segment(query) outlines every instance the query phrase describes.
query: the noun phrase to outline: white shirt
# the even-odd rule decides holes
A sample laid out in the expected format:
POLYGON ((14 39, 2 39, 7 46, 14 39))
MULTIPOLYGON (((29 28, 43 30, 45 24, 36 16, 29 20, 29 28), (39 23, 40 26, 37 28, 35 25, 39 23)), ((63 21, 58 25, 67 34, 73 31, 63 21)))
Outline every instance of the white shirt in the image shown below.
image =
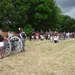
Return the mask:
POLYGON ((4 42, 0 42, 0 47, 3 47, 4 46, 4 42))
POLYGON ((58 40, 58 36, 54 36, 54 40, 58 40))

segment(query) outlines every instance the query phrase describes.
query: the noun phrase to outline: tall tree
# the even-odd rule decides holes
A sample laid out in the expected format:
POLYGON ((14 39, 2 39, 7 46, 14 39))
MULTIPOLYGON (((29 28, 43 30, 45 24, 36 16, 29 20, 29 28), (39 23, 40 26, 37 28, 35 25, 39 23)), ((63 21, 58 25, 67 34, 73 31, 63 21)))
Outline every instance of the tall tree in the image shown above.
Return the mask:
POLYGON ((61 31, 68 31, 66 32, 70 31, 68 32, 75 31, 75 19, 74 19, 67 15, 61 15, 62 17, 62 22, 60 23, 61 27, 61 31))
POLYGON ((0 26, 5 27, 3 28, 8 28, 5 30, 8 30, 10 28, 14 30, 17 30, 19 26, 20 27, 24 28, 31 27, 32 29, 33 30, 39 30, 41 29, 46 30, 55 28, 59 28, 61 26, 57 23, 59 23, 60 16, 59 16, 61 12, 60 8, 57 6, 55 0, 0 0, 0 26))
POLYGON ((53 0, 31 0, 28 2, 30 6, 30 10, 29 8, 27 15, 28 13, 28 21, 35 29, 36 30, 43 29, 44 30, 48 30, 50 28, 51 29, 55 28, 59 20, 59 16, 61 12, 61 11, 58 6, 57 6, 55 1, 53 0))

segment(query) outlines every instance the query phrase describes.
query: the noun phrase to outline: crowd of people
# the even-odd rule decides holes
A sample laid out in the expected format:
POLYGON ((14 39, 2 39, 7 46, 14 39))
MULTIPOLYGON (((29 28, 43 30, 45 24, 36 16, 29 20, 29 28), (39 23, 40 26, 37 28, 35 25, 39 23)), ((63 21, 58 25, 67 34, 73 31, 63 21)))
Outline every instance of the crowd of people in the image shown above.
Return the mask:
POLYGON ((52 42, 56 42, 54 43, 59 42, 62 40, 60 39, 64 39, 64 40, 68 38, 75 38, 75 32, 65 32, 65 31, 61 33, 62 32, 60 32, 56 29, 52 31, 48 31, 44 32, 43 31, 42 29, 39 33, 38 31, 30 33, 29 36, 29 40, 31 41, 32 40, 36 41, 34 40, 39 40, 39 38, 42 42, 44 39, 49 40, 52 42))
MULTIPOLYGON (((60 38, 63 38, 64 40, 68 38, 75 38, 75 33, 73 32, 66 32, 64 31, 63 33, 59 33, 57 29, 56 29, 52 31, 48 31, 44 32, 42 29, 39 33, 39 31, 33 32, 29 34, 29 40, 32 41, 32 40, 36 41, 40 40, 43 41, 44 39, 49 40, 52 42, 56 43, 60 42, 60 38)), ((3 36, 2 31, 2 29, 0 29, 0 58, 3 58, 4 48, 4 41, 7 40, 12 39, 10 38, 14 36, 14 32, 10 30, 8 32, 6 36, 7 37, 3 36)), ((23 51, 25 51, 25 41, 27 37, 26 33, 24 32, 22 28, 18 28, 19 32, 18 37, 21 38, 23 45, 23 51)))
POLYGON ((32 40, 36 41, 34 40, 39 40, 39 38, 42 42, 44 39, 49 40, 52 42, 56 42, 54 43, 59 42, 59 34, 58 30, 56 30, 48 32, 49 31, 43 32, 43 30, 39 31, 41 32, 35 31, 37 32, 32 32, 29 36, 30 42, 32 40))

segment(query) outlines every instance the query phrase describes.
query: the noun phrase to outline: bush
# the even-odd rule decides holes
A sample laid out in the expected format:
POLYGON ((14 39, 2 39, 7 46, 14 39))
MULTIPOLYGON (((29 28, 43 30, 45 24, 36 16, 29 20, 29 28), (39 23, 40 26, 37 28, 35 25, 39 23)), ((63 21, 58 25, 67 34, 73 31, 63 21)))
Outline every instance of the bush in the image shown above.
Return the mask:
POLYGON ((28 35, 30 33, 34 32, 34 28, 31 28, 33 27, 29 24, 23 27, 25 28, 23 29, 26 33, 28 35))

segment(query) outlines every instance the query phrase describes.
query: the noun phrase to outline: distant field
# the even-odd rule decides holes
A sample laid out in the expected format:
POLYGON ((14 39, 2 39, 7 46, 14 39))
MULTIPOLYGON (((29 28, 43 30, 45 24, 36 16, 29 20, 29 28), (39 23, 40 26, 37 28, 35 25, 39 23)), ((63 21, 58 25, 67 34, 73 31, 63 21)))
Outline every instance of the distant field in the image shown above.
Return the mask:
POLYGON ((65 39, 67 40, 63 40, 59 43, 55 43, 57 44, 50 42, 49 40, 45 41, 47 40, 41 41, 42 40, 36 41, 28 41, 27 39, 26 44, 26 52, 22 52, 17 54, 12 54, 8 57, 6 57, 2 59, 0 59, 0 75, 75 75, 75 39, 65 39))

